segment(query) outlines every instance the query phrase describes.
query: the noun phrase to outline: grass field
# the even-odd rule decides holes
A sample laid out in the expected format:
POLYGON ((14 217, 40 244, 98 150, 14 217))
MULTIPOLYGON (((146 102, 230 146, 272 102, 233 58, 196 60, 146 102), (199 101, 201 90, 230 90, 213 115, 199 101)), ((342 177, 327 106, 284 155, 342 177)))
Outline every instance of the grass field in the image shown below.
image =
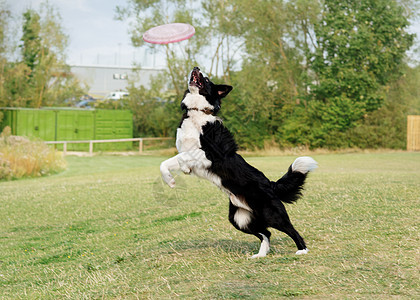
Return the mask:
MULTIPOLYGON (((64 298, 167 299, 179 297, 189 299, 228 299, 232 298, 267 299, 290 297, 323 299, 340 298, 419 298, 419 250, 418 246, 420 183, 420 153, 402 153, 314 155, 320 166, 318 170, 309 176, 303 198, 293 205, 287 205, 292 222, 306 240, 310 253, 305 256, 296 256, 294 242, 282 233, 273 230, 271 251, 267 257, 260 259, 248 259, 259 250, 259 240, 235 230, 227 220, 228 200, 219 190, 207 182, 183 175, 177 176, 178 187, 173 191, 161 184, 158 165, 166 158, 141 156, 129 157, 106 156, 86 157, 68 157, 68 171, 49 177, 0 183, 0 299, 51 299, 64 298)), ((272 179, 278 179, 293 160, 291 156, 272 157, 247 157, 249 162, 265 172, 272 179)))

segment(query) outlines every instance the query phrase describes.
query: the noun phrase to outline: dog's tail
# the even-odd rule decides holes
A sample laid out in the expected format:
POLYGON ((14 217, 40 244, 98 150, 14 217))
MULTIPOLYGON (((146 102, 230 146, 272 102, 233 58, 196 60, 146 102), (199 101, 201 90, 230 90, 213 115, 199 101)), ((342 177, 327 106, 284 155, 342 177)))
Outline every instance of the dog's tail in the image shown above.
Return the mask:
POLYGON ((279 197, 282 202, 288 203, 292 203, 296 201, 300 198, 304 183, 308 173, 316 169, 318 165, 316 161, 312 157, 298 157, 289 168, 287 173, 281 178, 277 182, 273 182, 274 184, 274 190, 275 194, 279 197))

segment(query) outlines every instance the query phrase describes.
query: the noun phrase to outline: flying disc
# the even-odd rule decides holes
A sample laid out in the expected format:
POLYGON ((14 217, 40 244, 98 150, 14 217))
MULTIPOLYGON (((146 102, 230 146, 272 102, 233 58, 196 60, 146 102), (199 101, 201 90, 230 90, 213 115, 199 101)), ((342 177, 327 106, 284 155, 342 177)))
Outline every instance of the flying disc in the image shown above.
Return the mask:
POLYGON ((179 42, 191 38, 195 33, 195 29, 192 25, 184 23, 169 23, 171 24, 166 24, 154 27, 148 30, 143 34, 143 38, 145 42, 156 44, 165 44, 179 42))

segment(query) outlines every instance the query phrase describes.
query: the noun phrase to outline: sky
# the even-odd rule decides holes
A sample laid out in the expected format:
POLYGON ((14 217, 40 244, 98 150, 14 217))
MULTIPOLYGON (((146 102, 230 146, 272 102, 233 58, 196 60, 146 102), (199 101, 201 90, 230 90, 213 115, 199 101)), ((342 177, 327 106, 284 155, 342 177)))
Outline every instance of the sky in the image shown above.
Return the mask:
MULTIPOLYGON (((117 5, 126 7, 129 0, 51 0, 48 2, 58 9, 63 21, 62 25, 65 33, 69 36, 69 45, 67 53, 68 58, 67 63, 71 65, 111 65, 128 66, 133 65, 133 62, 139 63, 144 67, 164 67, 164 63, 163 59, 148 52, 141 48, 134 48, 131 44, 129 30, 130 26, 129 21, 120 21, 115 19, 116 14, 115 9, 117 5)), ((15 17, 20 17, 24 11, 28 8, 38 9, 40 4, 45 0, 5 0, 15 17)), ((420 19, 410 27, 410 32, 417 33, 416 48, 420 48, 420 19)), ((420 60, 420 54, 417 54, 418 60, 420 60)))
MULTIPOLYGON (((117 5, 126 6, 127 0, 112 1, 108 0, 51 0, 48 2, 57 9, 63 21, 63 30, 69 37, 69 46, 67 52, 67 63, 71 65, 111 65, 128 66, 132 65, 134 61, 141 63, 142 65, 152 67, 154 62, 156 67, 159 67, 159 60, 154 59, 149 52, 146 58, 144 49, 134 48, 131 44, 128 21, 120 21, 115 19, 116 14, 115 9, 117 5)), ((25 10, 29 8, 38 10, 40 3, 45 2, 42 0, 5 0, 14 16, 20 17, 25 10)))

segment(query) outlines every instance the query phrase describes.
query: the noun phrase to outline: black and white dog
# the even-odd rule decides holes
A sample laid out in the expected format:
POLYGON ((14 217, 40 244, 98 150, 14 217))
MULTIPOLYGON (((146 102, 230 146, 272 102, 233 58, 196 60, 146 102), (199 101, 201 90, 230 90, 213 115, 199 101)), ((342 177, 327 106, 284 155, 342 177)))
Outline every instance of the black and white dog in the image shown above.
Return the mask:
POLYGON ((161 163, 160 170, 164 181, 171 187, 175 187, 175 180, 169 171, 180 170, 187 174, 193 174, 212 182, 228 195, 230 200, 229 213, 229 220, 235 228, 246 233, 256 235, 261 241, 260 251, 253 258, 266 256, 269 250, 271 233, 266 229, 270 227, 275 228, 289 235, 297 245, 298 250, 295 254, 306 254, 308 250, 303 239, 292 225, 283 203, 292 203, 300 197, 304 182, 308 173, 317 167, 316 161, 309 157, 298 157, 289 168, 287 173, 276 182, 270 181, 262 172, 248 164, 237 152, 238 147, 231 134, 216 115, 221 107, 221 101, 233 88, 228 85, 216 85, 201 73, 199 68, 195 67, 192 71, 189 80, 189 88, 185 93, 181 103, 184 114, 177 132, 176 145, 179 154, 161 163))

